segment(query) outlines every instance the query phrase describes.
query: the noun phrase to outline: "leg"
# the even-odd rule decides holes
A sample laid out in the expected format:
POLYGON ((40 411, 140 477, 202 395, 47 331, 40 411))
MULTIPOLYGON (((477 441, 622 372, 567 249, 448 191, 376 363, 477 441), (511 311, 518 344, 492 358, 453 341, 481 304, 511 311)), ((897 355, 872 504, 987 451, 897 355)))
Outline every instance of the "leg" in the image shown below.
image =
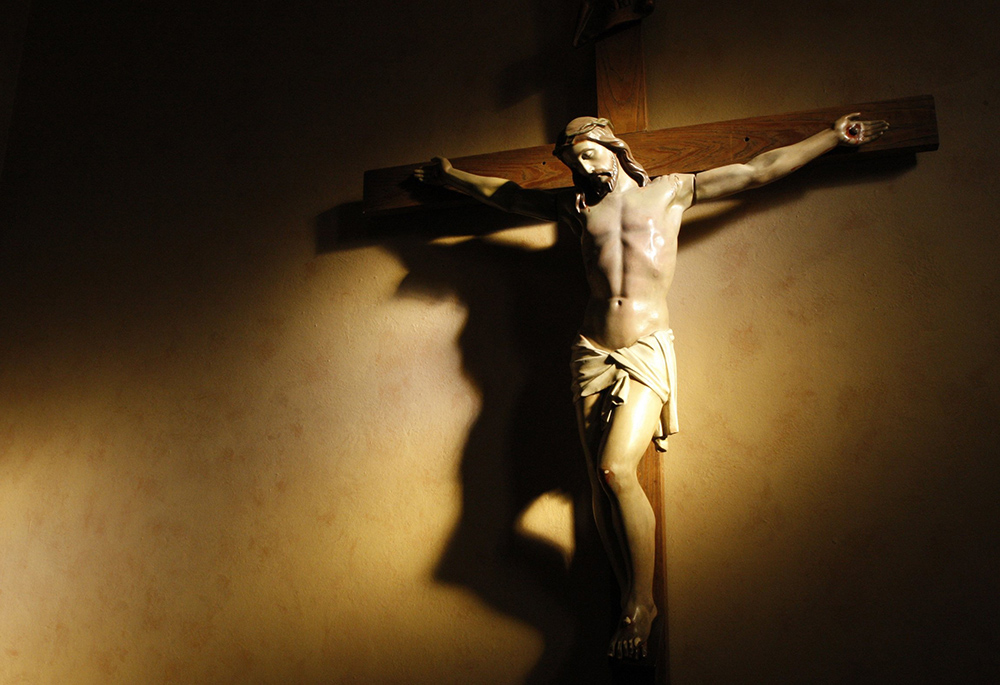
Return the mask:
POLYGON ((604 488, 603 480, 597 467, 605 436, 604 427, 600 415, 600 402, 604 400, 604 393, 581 397, 576 403, 578 425, 585 456, 591 488, 593 514, 599 535, 610 562, 621 592, 621 607, 626 606, 628 589, 631 584, 624 543, 618 532, 617 516, 613 516, 610 502, 604 488))
POLYGON ((611 655, 620 658, 638 658, 646 655, 649 632, 657 613, 653 598, 653 583, 655 568, 655 514, 637 478, 636 470, 658 424, 662 403, 653 391, 637 382, 631 384, 628 402, 616 409, 601 452, 600 466, 605 488, 618 519, 618 529, 626 547, 631 580, 621 620, 611 645, 611 655))
POLYGON ((597 481, 610 506, 610 517, 618 546, 605 539, 610 555, 620 554, 623 567, 623 614, 610 648, 611 656, 637 658, 646 655, 649 632, 657 611, 652 598, 655 565, 655 514, 637 479, 636 468, 658 424, 662 403, 652 390, 636 382, 631 384, 628 402, 616 409, 597 451, 599 470, 597 481))

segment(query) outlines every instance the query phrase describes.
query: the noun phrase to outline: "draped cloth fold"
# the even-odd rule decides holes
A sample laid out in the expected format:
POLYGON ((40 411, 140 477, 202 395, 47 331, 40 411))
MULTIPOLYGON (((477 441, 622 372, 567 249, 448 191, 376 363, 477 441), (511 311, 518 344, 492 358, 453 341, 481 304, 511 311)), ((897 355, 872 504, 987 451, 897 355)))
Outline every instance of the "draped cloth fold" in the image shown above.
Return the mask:
POLYGON ((602 349, 581 334, 572 349, 571 365, 573 374, 573 390, 576 396, 581 398, 612 388, 602 402, 601 415, 604 422, 610 422, 615 408, 627 402, 631 381, 638 382, 652 390, 663 402, 658 429, 652 440, 659 451, 667 451, 667 437, 679 431, 676 398, 676 361, 672 330, 667 329, 645 336, 629 346, 612 351, 602 349))

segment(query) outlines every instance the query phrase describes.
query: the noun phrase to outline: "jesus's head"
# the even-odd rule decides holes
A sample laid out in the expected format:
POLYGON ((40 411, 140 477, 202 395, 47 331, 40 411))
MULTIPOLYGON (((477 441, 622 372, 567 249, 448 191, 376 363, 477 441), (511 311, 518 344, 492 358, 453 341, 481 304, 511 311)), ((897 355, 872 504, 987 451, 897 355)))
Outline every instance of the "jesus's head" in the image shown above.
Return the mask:
POLYGON ((577 204, 581 209, 589 204, 594 204, 615 188, 620 170, 624 170, 641 187, 650 181, 648 174, 634 158, 628 145, 614 134, 611 124, 606 118, 580 117, 570 122, 558 138, 553 153, 571 169, 575 187, 580 191, 577 204))

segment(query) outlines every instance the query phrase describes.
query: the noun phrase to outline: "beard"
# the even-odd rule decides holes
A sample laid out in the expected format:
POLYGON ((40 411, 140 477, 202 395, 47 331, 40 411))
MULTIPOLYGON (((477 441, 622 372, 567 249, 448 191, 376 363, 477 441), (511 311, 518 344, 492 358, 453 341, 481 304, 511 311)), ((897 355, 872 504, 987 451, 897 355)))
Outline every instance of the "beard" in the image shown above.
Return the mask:
POLYGON ((616 186, 620 167, 617 158, 613 158, 613 162, 610 169, 604 169, 596 170, 592 173, 581 178, 583 182, 585 193, 591 198, 598 201, 608 194, 613 191, 616 186))

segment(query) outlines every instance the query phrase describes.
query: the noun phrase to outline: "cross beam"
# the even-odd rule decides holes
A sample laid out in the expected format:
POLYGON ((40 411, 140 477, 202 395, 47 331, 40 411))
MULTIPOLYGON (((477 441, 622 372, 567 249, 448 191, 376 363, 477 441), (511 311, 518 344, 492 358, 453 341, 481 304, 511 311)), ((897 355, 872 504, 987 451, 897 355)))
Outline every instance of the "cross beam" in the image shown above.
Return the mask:
MULTIPOLYGON (((743 162, 766 150, 797 142, 831 125, 834 120, 845 113, 860 112, 864 119, 885 119, 891 127, 880 139, 859 148, 840 147, 818 160, 871 158, 892 153, 913 153, 936 150, 938 145, 935 105, 932 96, 924 95, 892 100, 831 107, 779 115, 757 117, 651 131, 639 131, 620 135, 631 147, 636 158, 652 176, 676 172, 697 172, 725 164, 743 162)), ((412 179, 412 171, 423 163, 366 171, 364 181, 364 209, 366 216, 373 217, 422 208, 438 208, 467 204, 472 201, 454 192, 421 185, 412 179)), ((572 185, 570 171, 552 155, 552 145, 540 146, 451 159, 455 167, 471 173, 508 178, 527 188, 554 189, 572 185)))

